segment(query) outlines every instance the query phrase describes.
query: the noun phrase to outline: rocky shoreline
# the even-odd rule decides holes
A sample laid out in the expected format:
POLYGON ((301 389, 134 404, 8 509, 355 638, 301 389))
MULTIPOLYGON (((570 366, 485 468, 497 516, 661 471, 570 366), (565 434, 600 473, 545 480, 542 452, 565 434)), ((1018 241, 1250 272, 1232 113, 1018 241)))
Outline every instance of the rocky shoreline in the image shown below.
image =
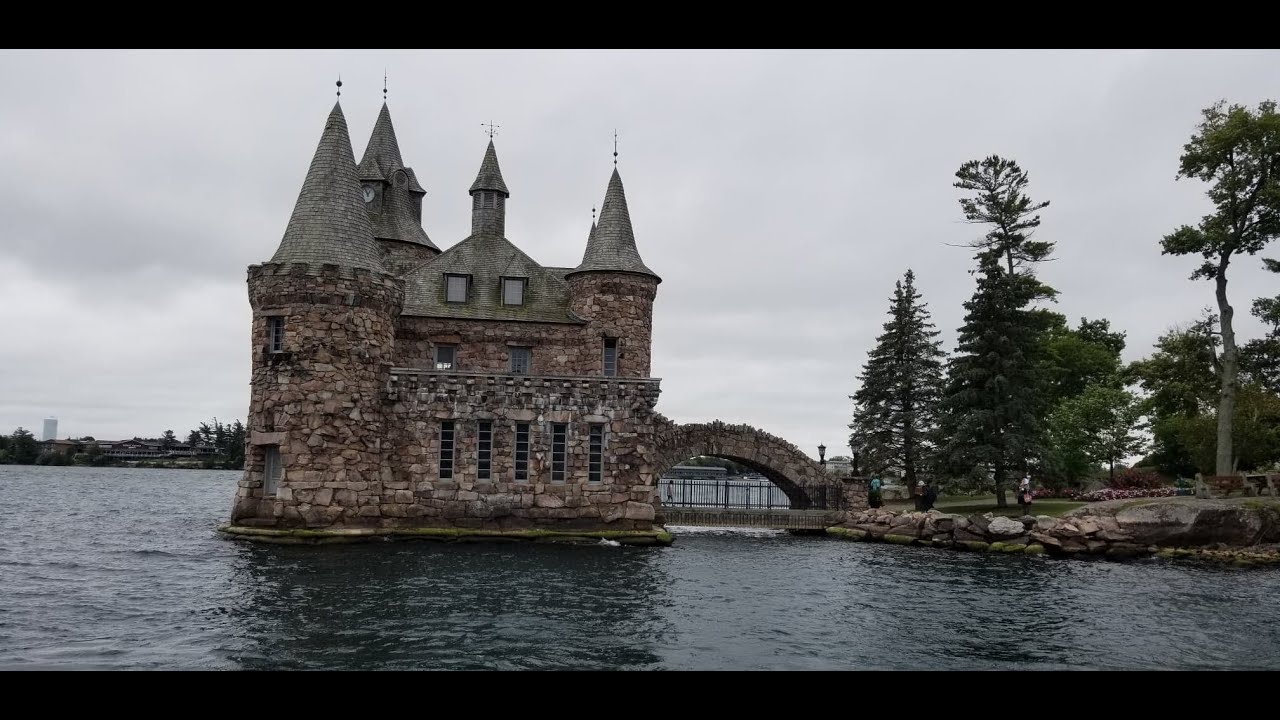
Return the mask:
POLYGON ((843 538, 986 552, 1041 554, 1062 557, 1099 556, 1117 558, 1152 556, 1223 561, 1238 565, 1280 564, 1280 500, 1273 498, 1247 498, 1216 500, 1179 497, 1110 501, 1089 504, 1056 518, 1047 516, 1008 518, 991 514, 957 515, 938 511, 897 513, 882 508, 850 512, 844 524, 827 530, 830 535, 843 538))

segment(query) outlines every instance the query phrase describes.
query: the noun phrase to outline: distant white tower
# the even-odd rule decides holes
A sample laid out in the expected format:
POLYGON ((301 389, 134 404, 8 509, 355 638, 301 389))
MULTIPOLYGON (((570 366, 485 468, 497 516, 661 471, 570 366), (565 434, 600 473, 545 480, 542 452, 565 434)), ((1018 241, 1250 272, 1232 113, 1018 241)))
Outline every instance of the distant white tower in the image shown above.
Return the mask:
POLYGON ((57 439, 57 418, 53 417, 49 417, 44 420, 43 425, 43 435, 42 440, 53 440, 57 439))

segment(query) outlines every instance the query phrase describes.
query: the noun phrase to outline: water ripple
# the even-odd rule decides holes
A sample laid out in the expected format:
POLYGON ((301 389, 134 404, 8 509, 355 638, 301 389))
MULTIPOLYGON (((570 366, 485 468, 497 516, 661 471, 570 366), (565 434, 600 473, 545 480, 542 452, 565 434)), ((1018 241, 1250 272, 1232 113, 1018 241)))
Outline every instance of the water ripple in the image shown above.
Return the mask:
POLYGON ((0 668, 564 669, 1145 668, 1280 668, 1280 628, 1268 620, 1280 587, 1280 570, 1245 571, 1151 560, 1127 563, 1056 561, 1040 557, 967 554, 897 546, 853 543, 773 532, 672 527, 678 542, 672 548, 534 545, 446 545, 408 542, 314 548, 248 545, 220 540, 213 529, 229 508, 238 472, 0 467, 0 491, 6 499, 0 553, 0 668))

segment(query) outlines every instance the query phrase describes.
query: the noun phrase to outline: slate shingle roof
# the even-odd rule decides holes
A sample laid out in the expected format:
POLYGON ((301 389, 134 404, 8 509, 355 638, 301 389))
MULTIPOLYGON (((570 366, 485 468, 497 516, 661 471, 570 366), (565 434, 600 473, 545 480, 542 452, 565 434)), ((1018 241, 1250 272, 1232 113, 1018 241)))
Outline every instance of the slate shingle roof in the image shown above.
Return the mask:
POLYGON ((368 213, 363 197, 346 122, 340 106, 337 102, 329 116, 282 240, 270 262, 281 263, 337 264, 346 267, 385 271, 381 261, 381 252, 373 237, 368 213))
POLYGON ((637 249, 622 182, 616 166, 608 186, 597 223, 590 234, 582 262, 572 272, 605 271, 631 272, 652 276, 661 282, 661 278, 643 263, 637 249))
POLYGON ((374 238, 409 242, 439 250, 422 227, 415 213, 413 194, 425 194, 412 169, 404 166, 388 107, 384 102, 357 172, 360 180, 385 182, 381 209, 370 214, 374 238))
POLYGON ((502 192, 505 196, 511 197, 502 177, 498 163, 494 143, 490 140, 479 172, 468 193, 472 194, 478 190, 493 190, 502 192))
POLYGON ((583 323, 571 312, 569 291, 566 282, 552 270, 542 267, 507 239, 491 235, 472 235, 428 263, 405 275, 406 295, 403 314, 413 316, 563 323, 583 323), (445 302, 445 274, 471 275, 469 300, 462 304, 445 302), (503 306, 501 282, 502 277, 527 277, 523 306, 503 306))

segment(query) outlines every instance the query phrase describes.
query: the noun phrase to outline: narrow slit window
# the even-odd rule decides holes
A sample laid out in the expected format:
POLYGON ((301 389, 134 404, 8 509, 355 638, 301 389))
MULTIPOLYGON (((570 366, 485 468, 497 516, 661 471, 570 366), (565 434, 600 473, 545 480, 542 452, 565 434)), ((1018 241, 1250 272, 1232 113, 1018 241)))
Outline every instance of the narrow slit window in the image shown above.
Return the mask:
POLYGON ((440 431, 439 464, 439 479, 453 479, 454 464, 455 421, 442 421, 440 431))
POLYGON ((456 369, 456 346, 450 345, 437 345, 435 355, 435 368, 438 370, 452 370, 456 369))
POLYGON ((514 477, 515 482, 528 482, 530 428, 529 423, 516 423, 515 440, 514 477))
POLYGON ((264 465, 263 488, 264 496, 276 496, 281 472, 281 459, 278 446, 273 445, 264 447, 264 465))
POLYGON ((466 275, 460 275, 446 274, 446 302, 453 303, 466 303, 468 299, 469 283, 469 277, 466 275))
POLYGON ((513 347, 509 349, 510 351, 510 372, 513 374, 529 374, 531 365, 531 349, 527 347, 513 347))
POLYGON ((593 484, 602 482, 603 468, 604 430, 604 424, 592 424, 590 428, 589 447, 589 472, 588 481, 593 484))
POLYGON ((567 423, 552 423, 551 471, 551 483, 564 483, 566 478, 567 442, 567 423))
POLYGON ((269 352, 274 353, 278 353, 283 352, 284 342, 284 317, 280 316, 271 316, 267 318, 267 335, 269 352))
POLYGON ((491 480, 492 441, 492 421, 479 421, 477 437, 477 480, 491 480))
POLYGON ((617 376, 617 357, 618 355, 617 338, 604 337, 603 360, 603 372, 604 376, 617 376))

